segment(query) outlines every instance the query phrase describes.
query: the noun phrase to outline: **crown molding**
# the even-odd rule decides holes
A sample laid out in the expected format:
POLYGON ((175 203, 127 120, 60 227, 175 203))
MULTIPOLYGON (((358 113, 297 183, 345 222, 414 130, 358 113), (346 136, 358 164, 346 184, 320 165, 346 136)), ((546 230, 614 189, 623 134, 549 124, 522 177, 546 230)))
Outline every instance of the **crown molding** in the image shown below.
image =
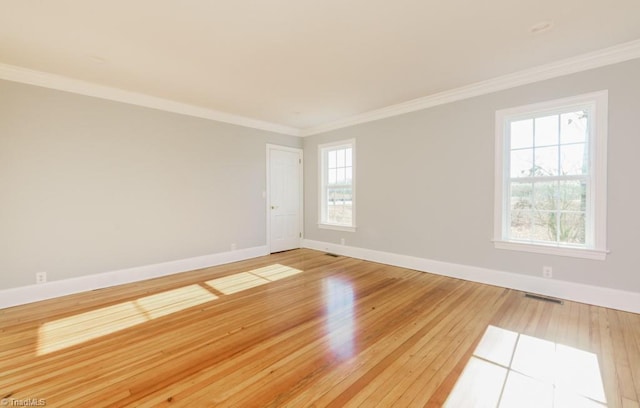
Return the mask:
POLYGON ((251 128, 300 137, 300 130, 296 128, 231 114, 201 107, 130 91, 75 79, 63 76, 6 64, 0 64, 0 79, 44 87, 114 101, 190 116, 251 128))
POLYGON ((640 39, 562 60, 483 81, 446 91, 400 103, 315 127, 304 129, 300 132, 300 136, 309 136, 377 120, 400 115, 490 93, 566 75, 640 58, 640 39))
POLYGON ((58 75, 0 63, 0 79, 23 83, 161 110, 196 117, 267 131, 294 136, 309 136, 377 120, 404 114, 519 86, 626 61, 640 58, 640 39, 521 71, 495 78, 378 109, 315 127, 301 129, 231 114, 188 104, 70 78, 58 75))

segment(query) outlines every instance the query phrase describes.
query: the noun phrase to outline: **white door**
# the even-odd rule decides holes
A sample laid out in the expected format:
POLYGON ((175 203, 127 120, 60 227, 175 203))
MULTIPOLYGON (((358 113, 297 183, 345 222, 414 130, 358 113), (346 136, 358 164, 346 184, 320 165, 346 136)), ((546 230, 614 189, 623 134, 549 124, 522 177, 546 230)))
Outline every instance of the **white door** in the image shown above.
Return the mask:
POLYGON ((292 249, 299 248, 302 235, 302 151, 298 149, 269 145, 267 149, 268 183, 268 198, 267 203, 268 219, 269 249, 271 253, 292 249))

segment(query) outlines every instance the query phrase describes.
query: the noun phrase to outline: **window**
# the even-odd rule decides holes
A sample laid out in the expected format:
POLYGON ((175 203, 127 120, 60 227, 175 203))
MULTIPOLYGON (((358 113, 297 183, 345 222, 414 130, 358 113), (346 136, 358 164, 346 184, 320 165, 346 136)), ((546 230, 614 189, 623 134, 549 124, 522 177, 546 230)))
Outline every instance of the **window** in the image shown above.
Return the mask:
POLYGON ((355 140, 350 140, 329 144, 319 145, 320 177, 320 202, 319 227, 324 228, 335 229, 347 231, 355 231, 355 140))
POLYGON ((606 259, 606 171, 607 105, 607 91, 595 93, 538 104, 498 111, 496 115, 496 180, 495 247, 502 249, 510 249, 594 259, 606 259))

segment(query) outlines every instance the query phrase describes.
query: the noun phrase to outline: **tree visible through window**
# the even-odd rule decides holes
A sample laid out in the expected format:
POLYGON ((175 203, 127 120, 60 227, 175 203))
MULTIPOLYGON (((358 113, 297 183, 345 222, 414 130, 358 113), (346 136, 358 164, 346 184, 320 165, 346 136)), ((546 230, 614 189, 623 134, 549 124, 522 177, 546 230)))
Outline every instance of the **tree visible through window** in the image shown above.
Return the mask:
POLYGON ((496 215, 496 241, 604 251, 604 213, 606 202, 605 165, 606 153, 606 92, 497 112, 497 156, 500 178, 496 183, 497 195, 500 199, 499 211, 496 215))
POLYGON ((548 241, 571 244, 586 245, 586 203, 587 186, 590 174, 588 147, 588 112, 584 110, 515 121, 510 122, 510 229, 509 234, 510 238, 531 241, 548 241))

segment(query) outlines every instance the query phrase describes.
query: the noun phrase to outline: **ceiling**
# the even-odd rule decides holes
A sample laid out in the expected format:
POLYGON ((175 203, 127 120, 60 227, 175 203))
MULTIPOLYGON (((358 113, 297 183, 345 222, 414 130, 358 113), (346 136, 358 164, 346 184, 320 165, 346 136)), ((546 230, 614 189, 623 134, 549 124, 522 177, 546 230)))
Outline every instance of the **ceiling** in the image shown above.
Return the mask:
POLYGON ((297 129, 310 130, 365 113, 634 40, 640 39, 640 0, 484 0, 269 0, 3 0, 0 4, 0 63, 36 70, 297 129))

